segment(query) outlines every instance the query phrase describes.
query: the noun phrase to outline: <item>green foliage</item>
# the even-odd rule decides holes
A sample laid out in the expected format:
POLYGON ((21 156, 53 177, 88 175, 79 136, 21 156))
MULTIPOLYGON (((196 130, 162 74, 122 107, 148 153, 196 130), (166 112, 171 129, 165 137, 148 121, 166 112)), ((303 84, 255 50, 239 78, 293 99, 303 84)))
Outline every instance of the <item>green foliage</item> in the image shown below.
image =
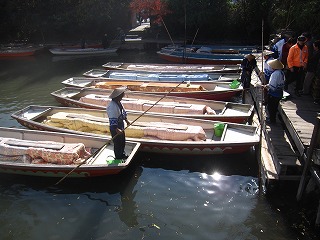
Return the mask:
MULTIPOLYGON (((141 3, 148 2, 150 9, 156 9, 161 12, 159 6, 167 6, 163 19, 168 32, 163 28, 162 35, 170 34, 173 39, 183 39, 212 42, 231 40, 238 43, 261 43, 262 20, 263 21, 265 41, 267 43, 269 34, 278 32, 282 29, 290 28, 298 34, 307 31, 320 37, 320 20, 319 16, 320 6, 317 0, 259 0, 151 0, 140 0, 141 3), (152 6, 152 2, 155 2, 157 6, 152 6)), ((28 1, 21 0, 1 0, 0 5, 1 10, 0 21, 0 42, 7 42, 28 39, 33 42, 41 42, 79 40, 83 37, 87 39, 96 39, 100 40, 104 33, 114 35, 118 26, 126 30, 131 28, 133 9, 129 7, 132 0, 35 0, 28 1)))

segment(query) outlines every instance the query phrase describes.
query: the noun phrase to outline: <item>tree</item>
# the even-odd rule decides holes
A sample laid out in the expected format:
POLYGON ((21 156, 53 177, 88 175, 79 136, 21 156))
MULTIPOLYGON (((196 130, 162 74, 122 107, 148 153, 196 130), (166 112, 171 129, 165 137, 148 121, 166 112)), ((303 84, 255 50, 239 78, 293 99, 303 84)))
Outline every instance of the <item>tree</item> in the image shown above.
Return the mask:
POLYGON ((130 3, 130 7, 133 12, 139 13, 146 12, 149 17, 151 21, 152 19, 152 23, 159 23, 162 21, 162 17, 171 12, 168 8, 168 7, 167 3, 161 0, 134 0, 130 3))

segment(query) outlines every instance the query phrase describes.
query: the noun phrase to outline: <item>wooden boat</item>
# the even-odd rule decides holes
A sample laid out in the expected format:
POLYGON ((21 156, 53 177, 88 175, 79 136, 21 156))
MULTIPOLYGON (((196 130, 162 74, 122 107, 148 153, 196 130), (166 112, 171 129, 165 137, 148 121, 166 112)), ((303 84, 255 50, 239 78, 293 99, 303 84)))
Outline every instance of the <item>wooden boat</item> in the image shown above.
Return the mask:
MULTIPOLYGON (((253 105, 228 102, 214 101, 174 97, 167 96, 159 102, 159 100, 164 97, 161 95, 127 92, 122 101, 124 108, 129 112, 138 112, 142 113, 152 107, 148 112, 164 115, 169 115, 179 117, 184 117, 228 122, 241 123, 246 123, 251 120, 254 108, 253 105)), ((51 93, 55 100, 65 106, 98 109, 104 110, 110 101, 109 95, 111 94, 112 90, 95 89, 84 89, 67 87, 51 93)))
POLYGON ((244 58, 244 54, 220 54, 208 52, 193 52, 192 50, 188 51, 183 48, 164 48, 157 52, 157 53, 160 57, 161 58, 168 61, 177 63, 200 64, 215 64, 219 65, 234 64, 240 64, 243 58, 244 58))
POLYGON ((162 95, 167 94, 171 96, 211 100, 228 101, 233 97, 242 92, 243 88, 240 84, 235 88, 231 87, 232 83, 228 82, 206 82, 202 81, 189 83, 182 83, 182 81, 178 83, 168 82, 155 82, 133 81, 118 80, 116 81, 107 80, 102 78, 88 78, 74 77, 65 80, 61 83, 68 87, 93 88, 112 89, 123 86, 127 86, 128 89, 133 92, 143 92, 149 94, 158 94, 162 95), (169 90, 171 92, 168 94, 169 90))
POLYGON ((187 72, 196 73, 196 72, 203 73, 207 73, 211 72, 218 73, 240 73, 241 69, 239 64, 235 65, 217 65, 183 64, 168 64, 146 63, 129 63, 113 62, 109 62, 101 66, 107 70, 120 70, 137 71, 160 72, 176 72, 176 73, 180 72, 189 73, 187 72))
POLYGON ((5 49, 0 49, 0 57, 23 57, 30 56, 34 55, 37 49, 35 48, 3 48, 5 49))
POLYGON ((179 82, 183 80, 190 81, 231 81, 240 78, 240 73, 197 73, 185 72, 187 73, 165 72, 157 72, 135 71, 112 70, 96 69, 92 69, 82 74, 86 77, 104 78, 112 80, 125 80, 132 81, 136 80, 141 81, 160 81, 175 82, 179 82))
POLYGON ((114 160, 113 143, 107 144, 106 138, 99 136, 90 136, 53 132, 22 129, 6 128, 0 127, 0 172, 5 173, 27 175, 49 177, 63 177, 75 168, 77 168, 67 177, 90 177, 116 174, 128 167, 134 156, 140 147, 140 143, 126 142, 126 153, 130 156, 125 160, 114 160), (87 159, 86 163, 84 163, 79 167, 75 167, 80 164, 83 159, 87 159))
MULTIPOLYGON (((125 131, 127 140, 141 143, 140 149, 143 151, 160 153, 197 155, 220 154, 232 154, 244 152, 248 150, 253 146, 259 143, 259 132, 256 126, 231 123, 227 123, 204 120, 147 114, 142 115, 138 113, 128 113, 127 118, 132 123, 125 131)), ((108 118, 105 110, 99 110, 79 108, 56 107, 50 106, 29 106, 12 114, 12 117, 25 127, 33 129, 81 134, 89 136, 103 136, 110 140, 108 118)))
POLYGON ((100 57, 102 58, 107 56, 108 57, 114 57, 118 56, 118 53, 116 52, 114 53, 108 53, 105 55, 54 55, 51 57, 51 61, 54 62, 70 61, 82 59, 89 59, 88 61, 90 61, 90 59, 88 58, 93 58, 100 57))
POLYGON ((107 49, 101 48, 52 48, 48 50, 55 55, 98 55, 103 54, 114 53, 119 49, 117 48, 105 48, 107 49))
MULTIPOLYGON (((192 44, 194 45, 186 45, 185 48, 186 51, 191 51, 196 52, 196 51, 200 52, 204 52, 218 54, 246 54, 258 52, 258 51, 260 47, 255 46, 227 45, 212 45, 208 44, 204 45, 195 44, 197 45, 192 44)), ((160 49, 165 50, 184 49, 184 45, 169 45, 162 48, 160 49)))

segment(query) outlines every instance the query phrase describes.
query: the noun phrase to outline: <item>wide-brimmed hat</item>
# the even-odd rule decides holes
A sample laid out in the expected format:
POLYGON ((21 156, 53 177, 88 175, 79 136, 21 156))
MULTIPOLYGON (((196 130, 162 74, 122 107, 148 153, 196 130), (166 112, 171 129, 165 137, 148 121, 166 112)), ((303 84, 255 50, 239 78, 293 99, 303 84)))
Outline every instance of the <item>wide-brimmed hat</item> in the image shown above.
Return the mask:
POLYGON ((268 50, 264 50, 263 53, 264 56, 268 56, 273 54, 275 52, 268 50))
POLYGON ((249 54, 245 55, 245 57, 246 59, 251 60, 255 59, 255 56, 252 54, 249 54))
POLYGON ((115 98, 119 96, 126 91, 127 91, 127 87, 121 87, 114 89, 112 93, 110 94, 109 98, 113 99, 114 98, 115 98))
POLYGON ((272 59, 274 60, 267 61, 267 64, 273 69, 283 69, 284 67, 284 65, 277 59, 272 59))

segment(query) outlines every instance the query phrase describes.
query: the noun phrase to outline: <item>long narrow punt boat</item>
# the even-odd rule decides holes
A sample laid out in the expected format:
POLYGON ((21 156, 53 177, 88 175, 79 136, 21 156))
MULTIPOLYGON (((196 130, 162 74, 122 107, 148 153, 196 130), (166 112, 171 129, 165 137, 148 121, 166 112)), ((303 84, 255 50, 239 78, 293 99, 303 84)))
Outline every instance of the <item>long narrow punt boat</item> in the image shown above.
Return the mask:
POLYGON ((136 71, 111 70, 99 69, 91 69, 83 74, 85 77, 104 78, 111 80, 122 80, 135 81, 133 80, 142 81, 166 81, 175 82, 185 80, 192 81, 231 81, 240 78, 240 73, 206 73, 194 72, 196 73, 188 72, 183 73, 181 72, 158 72, 136 71))
POLYGON ((161 72, 184 72, 186 73, 188 72, 197 73, 195 72, 204 73, 212 72, 217 73, 240 73, 241 69, 239 64, 233 65, 212 65, 190 64, 169 64, 147 63, 129 63, 113 62, 109 62, 101 66, 107 70, 119 70, 138 71, 161 72))
POLYGON ((4 49, 0 49, 0 57, 25 57, 34 55, 37 49, 35 48, 6 48, 4 49))
MULTIPOLYGON (((257 127, 250 125, 237 124, 195 119, 150 114, 128 113, 128 120, 134 123, 125 130, 127 140, 141 143, 140 149, 143 151, 159 153, 180 154, 208 155, 213 154, 232 154, 244 152, 248 150, 253 146, 259 143, 259 132, 257 127)), ((12 114, 12 117, 25 127, 33 129, 81 134, 89 136, 103 136, 110 140, 109 125, 106 111, 89 109, 46 106, 29 106, 12 114)))
POLYGON ((168 61, 177 63, 200 64, 225 65, 228 64, 240 64, 244 56, 243 54, 219 54, 208 52, 199 52, 187 51, 182 48, 164 48, 157 52, 157 53, 160 57, 161 58, 168 61))
POLYGON ((256 46, 247 46, 217 45, 196 45, 192 44, 194 45, 185 45, 187 46, 179 45, 169 45, 161 48, 162 51, 168 51, 166 52, 175 51, 182 51, 191 52, 202 53, 223 54, 245 54, 256 53, 260 51, 260 47, 256 46))
POLYGON ((92 88, 109 89, 113 89, 118 87, 125 86, 132 92, 143 92, 149 94, 158 94, 162 95, 167 94, 173 96, 191 98, 213 100, 225 101, 229 101, 238 94, 242 93, 243 89, 241 85, 237 85, 233 87, 232 83, 226 82, 203 82, 203 81, 188 83, 182 83, 182 81, 177 83, 169 82, 155 82, 133 81, 129 81, 121 80, 113 81, 101 78, 88 78, 74 77, 62 81, 62 84, 68 87, 92 88), (169 90, 171 92, 168 94, 169 90))
MULTIPOLYGON (((228 102, 214 101, 174 97, 168 96, 164 98, 160 95, 152 94, 147 94, 135 92, 126 92, 126 96, 121 100, 124 107, 128 112, 139 112, 141 113, 148 110, 149 113, 154 113, 158 114, 201 119, 217 121, 240 123, 246 123, 251 120, 254 108, 253 105, 228 102)), ((55 100, 65 106, 98 109, 104 110, 110 101, 109 95, 111 94, 112 90, 95 89, 84 89, 69 87, 67 87, 51 93, 55 100)))
POLYGON ((140 143, 126 142, 126 153, 130 156, 124 160, 114 160, 113 143, 107 144, 107 139, 100 136, 92 136, 78 135, 67 133, 63 133, 33 130, 9 128, 0 127, 0 172, 2 173, 50 177, 63 177, 71 171, 75 170, 67 176, 76 178, 100 176, 116 174, 128 167, 134 156, 140 147, 140 143))
POLYGON ((95 55, 111 53, 115 53, 118 49, 119 48, 105 48, 107 49, 101 48, 53 48, 48 50, 55 55, 95 55))

